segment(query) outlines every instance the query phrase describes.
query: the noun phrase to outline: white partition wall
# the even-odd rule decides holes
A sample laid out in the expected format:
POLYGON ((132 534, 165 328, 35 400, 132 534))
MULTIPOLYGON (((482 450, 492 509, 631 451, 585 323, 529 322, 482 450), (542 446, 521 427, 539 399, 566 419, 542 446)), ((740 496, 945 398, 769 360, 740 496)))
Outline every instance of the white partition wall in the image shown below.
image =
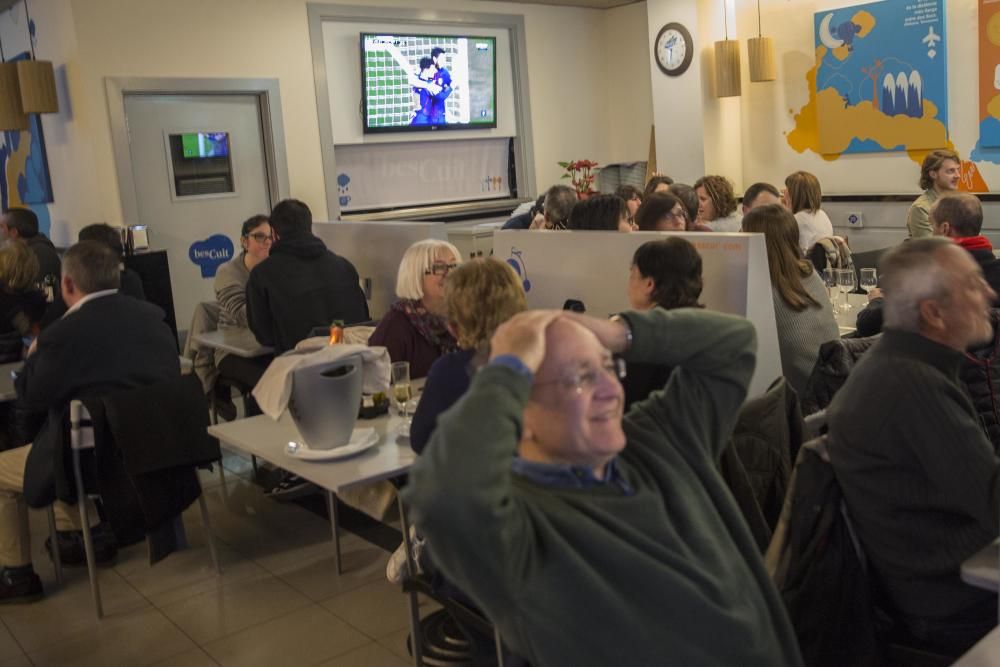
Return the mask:
POLYGON ((438 222, 314 222, 313 233, 325 242, 328 248, 351 261, 357 270, 368 300, 372 319, 380 319, 396 299, 395 294, 396 277, 401 260, 407 248, 415 242, 426 239, 446 239, 445 224, 438 222))
MULTIPOLYGON (((584 303, 589 314, 602 317, 628 309, 627 284, 632 255, 642 243, 664 237, 668 233, 644 232, 625 234, 616 232, 520 231, 496 231, 493 240, 494 254, 499 259, 511 262, 525 283, 529 308, 562 308, 567 299, 574 299, 584 303)), ((781 373, 781 368, 769 274, 763 234, 676 233, 692 242, 702 256, 704 285, 701 301, 708 309, 744 316, 755 325, 758 338, 757 365, 750 389, 750 397, 762 393, 781 373)))

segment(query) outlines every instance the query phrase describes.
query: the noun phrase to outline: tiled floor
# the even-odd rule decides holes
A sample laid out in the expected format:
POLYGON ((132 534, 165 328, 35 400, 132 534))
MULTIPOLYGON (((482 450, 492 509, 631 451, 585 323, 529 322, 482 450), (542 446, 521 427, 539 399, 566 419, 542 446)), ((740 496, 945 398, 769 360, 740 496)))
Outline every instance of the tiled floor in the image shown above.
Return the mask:
POLYGON ((202 477, 224 573, 218 578, 212 568, 196 504, 183 517, 192 547, 149 567, 143 543, 121 550, 116 566, 99 571, 106 618, 99 622, 95 619, 85 568, 66 568, 66 584, 57 589, 52 568, 42 548, 47 526, 43 513, 32 513, 32 531, 36 570, 43 580, 48 595, 35 604, 0 606, 0 667, 27 665, 167 665, 194 667, 214 665, 323 665, 329 667, 401 667, 411 663, 407 653, 408 617, 406 599, 398 587, 386 582, 384 571, 389 554, 348 533, 341 538, 345 574, 336 575, 328 522, 295 505, 281 504, 264 498, 259 488, 248 481, 249 463, 227 455, 224 486, 217 473, 202 477))

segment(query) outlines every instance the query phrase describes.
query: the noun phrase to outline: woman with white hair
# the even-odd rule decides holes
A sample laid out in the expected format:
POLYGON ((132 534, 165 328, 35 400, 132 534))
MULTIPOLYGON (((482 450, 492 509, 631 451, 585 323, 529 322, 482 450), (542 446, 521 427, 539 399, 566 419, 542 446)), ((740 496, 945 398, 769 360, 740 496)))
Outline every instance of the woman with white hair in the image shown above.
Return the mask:
POLYGON ((367 344, 387 347, 392 362, 409 361, 411 378, 425 377, 434 361, 443 354, 457 350, 456 339, 447 329, 444 284, 446 276, 461 263, 461 255, 455 246, 445 241, 425 240, 411 245, 403 256, 397 276, 396 293, 398 299, 379 323, 367 344))

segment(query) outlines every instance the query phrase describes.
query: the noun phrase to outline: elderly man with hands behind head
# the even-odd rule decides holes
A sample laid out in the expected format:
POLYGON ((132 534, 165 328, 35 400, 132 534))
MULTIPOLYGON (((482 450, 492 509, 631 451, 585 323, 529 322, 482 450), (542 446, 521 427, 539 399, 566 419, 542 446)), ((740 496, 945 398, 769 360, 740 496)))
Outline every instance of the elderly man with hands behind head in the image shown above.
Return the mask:
POLYGON ((438 566, 495 621, 508 647, 534 665, 679 664, 801 665, 796 640, 780 598, 769 580, 749 531, 715 466, 729 437, 754 370, 756 341, 752 325, 742 318, 692 309, 644 312, 628 312, 610 322, 559 311, 534 311, 515 316, 497 330, 491 342, 490 363, 477 374, 466 396, 443 416, 404 493, 438 566), (669 365, 676 369, 663 389, 624 412, 617 354, 630 361, 669 365))

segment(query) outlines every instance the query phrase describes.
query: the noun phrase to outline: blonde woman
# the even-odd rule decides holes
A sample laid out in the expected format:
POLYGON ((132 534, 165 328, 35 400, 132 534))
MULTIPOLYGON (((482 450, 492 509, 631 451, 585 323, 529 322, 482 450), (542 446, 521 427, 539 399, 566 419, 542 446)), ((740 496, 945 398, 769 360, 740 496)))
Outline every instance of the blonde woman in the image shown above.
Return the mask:
POLYGON ((421 452, 435 429, 438 416, 456 402, 467 389, 478 360, 485 361, 486 346, 498 326, 514 315, 526 309, 526 298, 521 282, 510 265, 494 259, 480 259, 465 264, 454 271, 445 282, 445 296, 449 329, 456 335, 459 351, 443 356, 432 365, 411 427, 410 442, 415 452, 421 452))
POLYGON ((6 363, 20 360, 26 343, 25 339, 37 336, 40 322, 45 312, 47 303, 44 293, 37 289, 34 282, 39 270, 39 263, 35 255, 24 241, 10 239, 0 250, 0 363, 6 363))
POLYGON ((795 217, 799 230, 799 244, 804 256, 818 240, 833 236, 833 226, 827 214, 820 208, 822 195, 820 183, 814 174, 803 171, 797 171, 788 176, 785 181, 785 189, 782 195, 783 201, 795 217))
POLYGON ((456 350, 456 340, 446 326, 444 286, 446 277, 461 264, 461 255, 455 246, 445 241, 425 240, 411 245, 404 254, 397 274, 396 293, 398 299, 379 323, 367 344, 387 347, 392 362, 409 361, 411 378, 425 377, 434 361, 443 354, 456 350))

